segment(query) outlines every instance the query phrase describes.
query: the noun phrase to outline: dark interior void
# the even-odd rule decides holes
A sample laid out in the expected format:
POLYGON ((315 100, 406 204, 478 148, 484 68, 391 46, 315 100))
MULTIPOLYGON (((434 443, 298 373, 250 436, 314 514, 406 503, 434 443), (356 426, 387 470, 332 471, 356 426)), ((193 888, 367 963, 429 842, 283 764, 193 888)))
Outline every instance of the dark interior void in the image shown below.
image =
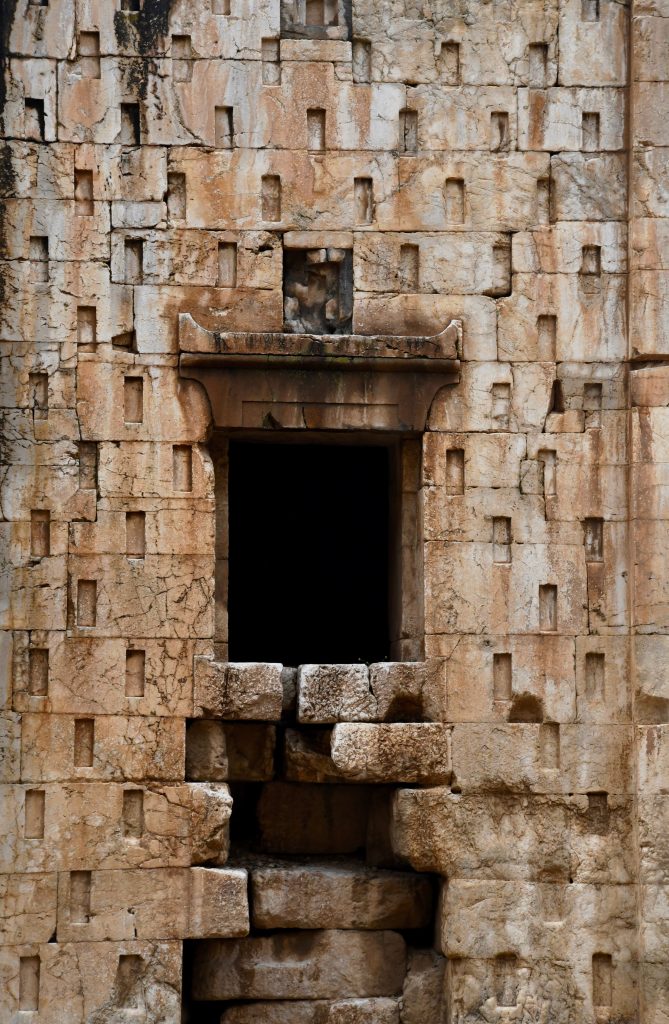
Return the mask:
POLYGON ((390 476, 388 448, 380 446, 230 442, 229 513, 230 560, 228 600, 230 661, 271 661, 285 664, 374 662, 389 658, 388 588, 390 476))

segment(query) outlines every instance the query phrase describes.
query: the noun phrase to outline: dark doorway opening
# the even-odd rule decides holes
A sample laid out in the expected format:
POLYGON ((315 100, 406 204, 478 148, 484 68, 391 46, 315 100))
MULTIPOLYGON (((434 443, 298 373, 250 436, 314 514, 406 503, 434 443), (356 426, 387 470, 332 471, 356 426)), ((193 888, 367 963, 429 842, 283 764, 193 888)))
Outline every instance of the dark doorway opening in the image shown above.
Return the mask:
POLYGON ((389 600, 390 449, 384 446, 240 442, 229 443, 229 661, 272 661, 286 664, 375 662, 390 657, 389 600))

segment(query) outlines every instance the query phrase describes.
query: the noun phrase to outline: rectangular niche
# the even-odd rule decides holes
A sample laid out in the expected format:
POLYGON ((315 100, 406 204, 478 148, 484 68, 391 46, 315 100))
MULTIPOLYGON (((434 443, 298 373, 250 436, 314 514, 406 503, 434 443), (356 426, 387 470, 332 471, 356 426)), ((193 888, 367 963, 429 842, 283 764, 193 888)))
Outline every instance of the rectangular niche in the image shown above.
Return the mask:
POLYGON ((285 664, 374 662, 385 660, 419 660, 423 657, 422 552, 418 511, 418 491, 421 442, 418 438, 397 439, 358 435, 353 439, 300 432, 300 437, 277 434, 269 440, 253 435, 215 441, 217 523, 216 602, 216 633, 218 657, 235 661, 273 661, 285 664))
POLYGON ((284 300, 284 331, 292 333, 323 334, 350 334, 352 330, 353 304, 353 273, 352 250, 340 248, 285 248, 283 264, 284 272, 283 290, 284 300))

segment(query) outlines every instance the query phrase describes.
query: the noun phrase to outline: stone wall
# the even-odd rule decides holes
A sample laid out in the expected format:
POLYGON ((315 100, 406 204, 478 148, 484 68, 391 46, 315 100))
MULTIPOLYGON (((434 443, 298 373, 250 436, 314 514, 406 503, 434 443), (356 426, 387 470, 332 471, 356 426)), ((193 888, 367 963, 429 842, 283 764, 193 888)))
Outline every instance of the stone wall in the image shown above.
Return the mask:
POLYGON ((667 472, 669 461, 669 191, 669 7, 665 0, 41 0, 3 0, 0 51, 2 60, 0 394, 1 667, 0 1022, 299 1024, 667 1024, 669 1020, 669 570, 667 472), (225 423, 257 432, 339 430, 404 444, 400 627, 391 663, 339 666, 228 663, 225 423), (305 367, 278 393, 281 358, 322 358, 318 387, 304 389, 305 367), (265 368, 236 388, 226 357, 265 368), (424 386, 432 357, 449 377, 424 386))

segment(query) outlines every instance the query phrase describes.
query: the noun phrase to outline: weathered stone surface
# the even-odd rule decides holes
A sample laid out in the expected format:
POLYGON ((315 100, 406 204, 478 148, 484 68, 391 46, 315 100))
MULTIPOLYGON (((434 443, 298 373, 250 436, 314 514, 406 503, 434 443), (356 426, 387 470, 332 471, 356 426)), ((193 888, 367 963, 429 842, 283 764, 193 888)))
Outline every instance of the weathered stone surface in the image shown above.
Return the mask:
POLYGON ((451 772, 450 747, 450 730, 441 724, 419 724, 371 725, 343 724, 333 727, 331 755, 335 764, 347 778, 370 782, 416 782, 432 785, 449 780, 451 772))
POLYGON ((360 929, 419 928, 428 924, 430 918, 432 893, 429 881, 408 873, 376 871, 355 866, 315 864, 310 866, 259 867, 251 870, 252 920, 255 928, 298 928, 315 929, 327 927, 360 929))
POLYGON ((194 965, 193 994, 196 999, 236 999, 241 995, 253 999, 273 999, 292 998, 333 999, 372 996, 392 996, 400 993, 405 971, 405 943, 396 932, 367 932, 326 930, 236 941, 210 942, 198 948, 194 965))
POLYGON ((221 1019, 222 1024, 399 1024, 400 1012, 398 1000, 389 998, 372 998, 328 1001, 316 1000, 301 1001, 297 1000, 286 1002, 280 1000, 234 1006, 225 1011, 221 1019))
POLYGON ((283 694, 281 675, 282 665, 254 663, 223 664, 206 657, 196 657, 194 673, 194 704, 197 715, 204 716, 211 715, 235 719, 257 719, 273 721, 281 717, 283 694))

